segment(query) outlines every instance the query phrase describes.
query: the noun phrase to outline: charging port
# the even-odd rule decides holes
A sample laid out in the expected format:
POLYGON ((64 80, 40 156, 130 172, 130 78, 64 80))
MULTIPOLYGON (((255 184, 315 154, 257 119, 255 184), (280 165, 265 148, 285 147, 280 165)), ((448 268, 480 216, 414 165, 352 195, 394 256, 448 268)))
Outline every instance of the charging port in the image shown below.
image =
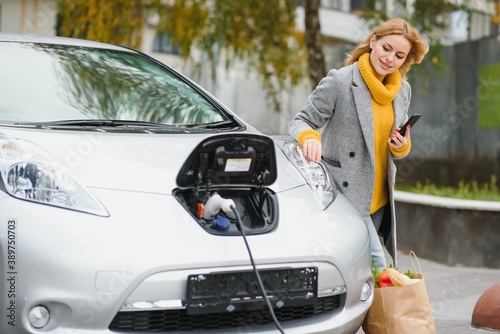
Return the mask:
POLYGON ((224 209, 225 201, 231 201, 238 213, 247 234, 258 234, 270 232, 276 228, 278 223, 278 203, 277 196, 269 187, 277 178, 274 143, 269 137, 253 134, 223 134, 210 137, 201 142, 189 156, 179 173, 177 179, 178 188, 174 189, 173 194, 198 223, 210 233, 225 235, 239 235, 240 233, 235 222, 236 218, 233 212, 228 207, 224 209), (217 228, 213 221, 218 217, 227 218, 231 223, 227 230, 217 228))

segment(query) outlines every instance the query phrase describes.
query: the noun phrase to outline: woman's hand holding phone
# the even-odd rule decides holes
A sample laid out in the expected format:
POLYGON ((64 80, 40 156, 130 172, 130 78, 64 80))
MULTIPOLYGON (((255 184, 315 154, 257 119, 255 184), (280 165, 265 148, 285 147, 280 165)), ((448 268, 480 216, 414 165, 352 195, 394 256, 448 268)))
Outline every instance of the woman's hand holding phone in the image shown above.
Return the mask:
POLYGON ((393 132, 389 138, 389 145, 395 148, 400 148, 404 146, 410 139, 411 138, 410 133, 410 128, 408 125, 408 130, 406 131, 404 136, 402 136, 400 132, 402 129, 398 128, 400 127, 395 127, 395 128, 393 132))
POLYGON ((415 125, 416 122, 420 119, 421 115, 419 114, 413 114, 409 119, 403 126, 402 128, 396 127, 395 128, 390 138, 390 145, 397 148, 404 146, 410 139, 411 138, 410 133, 410 128, 415 125))

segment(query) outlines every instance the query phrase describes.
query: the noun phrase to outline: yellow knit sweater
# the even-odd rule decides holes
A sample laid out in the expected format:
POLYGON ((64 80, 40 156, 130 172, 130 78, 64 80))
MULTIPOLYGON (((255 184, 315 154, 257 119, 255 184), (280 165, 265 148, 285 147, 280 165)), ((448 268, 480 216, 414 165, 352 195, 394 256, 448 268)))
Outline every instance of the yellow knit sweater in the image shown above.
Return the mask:
POLYGON ((397 71, 382 78, 373 68, 369 60, 370 54, 366 53, 360 57, 358 63, 361 74, 371 93, 374 122, 374 145, 375 165, 374 186, 370 214, 374 213, 379 209, 387 204, 389 199, 388 192, 388 184, 387 177, 389 148, 394 156, 404 156, 411 148, 411 143, 409 142, 403 147, 399 149, 394 149, 389 146, 388 142, 394 123, 394 112, 392 102, 400 89, 401 81, 401 74, 397 71))

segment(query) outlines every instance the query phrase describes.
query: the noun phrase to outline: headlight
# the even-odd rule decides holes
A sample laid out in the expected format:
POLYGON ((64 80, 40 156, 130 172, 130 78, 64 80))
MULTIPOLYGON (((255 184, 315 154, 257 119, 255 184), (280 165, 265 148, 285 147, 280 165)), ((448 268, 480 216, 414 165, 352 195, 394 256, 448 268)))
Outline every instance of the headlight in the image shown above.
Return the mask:
POLYGON ((0 172, 3 183, 3 190, 13 197, 30 201, 98 215, 107 217, 109 214, 98 200, 67 171, 53 161, 48 154, 39 147, 26 141, 4 137, 0 137, 0 172))
POLYGON ((287 141, 283 147, 283 151, 288 158, 304 177, 322 208, 325 209, 332 203, 336 195, 336 189, 332 184, 328 173, 325 167, 320 163, 311 162, 303 155, 302 151, 297 142, 293 141, 287 141))

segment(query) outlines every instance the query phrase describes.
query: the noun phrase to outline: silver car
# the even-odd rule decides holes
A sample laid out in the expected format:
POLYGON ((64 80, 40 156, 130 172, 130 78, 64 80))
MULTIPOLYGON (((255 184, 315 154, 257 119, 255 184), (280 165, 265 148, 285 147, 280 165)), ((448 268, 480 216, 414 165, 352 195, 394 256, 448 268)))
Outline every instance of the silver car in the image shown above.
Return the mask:
POLYGON ((285 136, 267 136, 257 131, 192 81, 161 62, 130 48, 72 39, 8 34, 0 34, 0 265, 4 276, 0 281, 0 333, 86 333, 93 334, 126 333, 353 333, 358 330, 374 296, 368 231, 357 210, 336 190, 322 164, 307 162, 294 140, 285 136))

